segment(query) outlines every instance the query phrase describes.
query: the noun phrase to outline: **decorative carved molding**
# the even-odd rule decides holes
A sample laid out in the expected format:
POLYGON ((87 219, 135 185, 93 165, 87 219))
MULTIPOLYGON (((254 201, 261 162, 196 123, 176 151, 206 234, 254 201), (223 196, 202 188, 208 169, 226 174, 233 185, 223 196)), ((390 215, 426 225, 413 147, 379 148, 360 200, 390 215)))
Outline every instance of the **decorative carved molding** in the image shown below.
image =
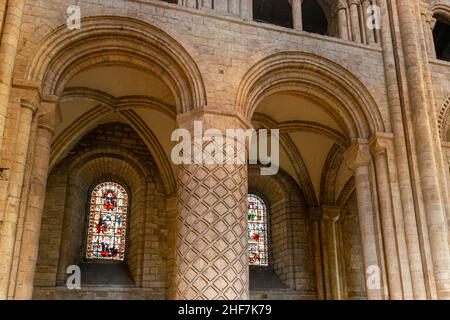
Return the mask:
POLYGON ((279 129, 281 133, 302 132, 307 132, 319 134, 327 137, 331 139, 342 147, 347 148, 350 144, 346 136, 337 130, 330 127, 317 122, 296 120, 280 122, 276 122, 275 120, 268 116, 260 113, 254 113, 252 120, 254 122, 258 122, 262 124, 271 124, 271 128, 279 129))
MULTIPOLYGON (((176 99, 178 112, 183 112, 207 105, 205 89, 200 71, 185 47, 189 47, 189 43, 183 43, 184 47, 165 32, 142 21, 124 17, 90 17, 82 19, 82 31, 74 33, 62 26, 54 31, 40 46, 31 60, 24 79, 39 82, 42 86, 42 93, 48 95, 61 95, 68 82, 73 76, 81 71, 93 66, 99 66, 99 61, 104 64, 115 64, 130 67, 130 62, 141 69, 160 75, 161 80, 171 89, 176 99)), ((195 52, 195 48, 189 48, 191 52, 195 52)))
POLYGON ((337 204, 340 208, 344 207, 346 203, 351 195, 355 190, 355 182, 353 176, 352 178, 348 180, 337 199, 337 204))
MULTIPOLYGON (((57 137, 52 146, 50 162, 51 170, 71 148, 86 134, 102 121, 102 119, 107 117, 113 113, 115 109, 111 106, 105 106, 99 105, 86 112, 76 120, 57 137)), ((122 108, 119 114, 137 133, 147 146, 157 165, 160 171, 164 186, 167 194, 174 194, 176 191, 176 179, 169 160, 157 138, 138 115, 134 111, 127 108, 122 108)), ((103 101, 110 101, 105 94, 100 97, 95 97, 103 101)), ((152 107, 146 103, 146 107, 152 107)), ((75 94, 78 95, 80 91, 75 94)))
POLYGON ((322 173, 321 184, 321 205, 336 205, 336 197, 335 193, 336 181, 338 173, 343 161, 343 150, 338 144, 334 144, 330 150, 326 159, 322 173))
POLYGON ((353 75, 345 69, 326 59, 312 54, 297 52, 284 52, 269 56, 254 64, 244 76, 239 87, 236 103, 241 109, 244 116, 250 119, 261 101, 267 97, 279 92, 290 92, 305 96, 323 105, 330 106, 331 111, 339 124, 345 128, 346 134, 352 142, 359 137, 367 138, 374 132, 385 132, 381 113, 372 95, 364 85, 353 75))
POLYGON ((441 138, 441 142, 449 142, 447 141, 446 140, 447 136, 446 138, 447 133, 450 128, 450 120, 449 122, 450 114, 450 96, 448 96, 445 100, 443 106, 442 106, 438 116, 438 125, 439 133, 441 138))

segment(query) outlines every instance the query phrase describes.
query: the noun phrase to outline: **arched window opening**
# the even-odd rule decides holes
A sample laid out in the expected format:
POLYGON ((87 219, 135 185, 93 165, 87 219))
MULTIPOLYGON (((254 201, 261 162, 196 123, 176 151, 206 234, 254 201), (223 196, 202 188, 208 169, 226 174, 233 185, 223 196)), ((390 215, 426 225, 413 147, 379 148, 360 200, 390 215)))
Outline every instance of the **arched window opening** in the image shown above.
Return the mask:
POLYGON ((92 192, 90 198, 90 210, 88 226, 88 238, 86 252, 86 259, 118 261, 123 261, 125 257, 126 234, 128 202, 128 194, 123 186, 114 182, 102 182, 95 187, 92 192))
POLYGON ((262 199, 255 195, 249 194, 247 197, 248 225, 248 250, 249 264, 253 266, 268 266, 268 252, 267 229, 267 209, 262 199))
POLYGON ((284 27, 291 28, 293 27, 292 8, 288 1, 289 0, 253 0, 253 17, 255 21, 268 23, 284 27))
POLYGON ((441 60, 450 61, 450 21, 443 17, 439 15, 435 17, 437 21, 435 27, 433 31, 433 35, 437 58, 441 60))
POLYGON ((178 4, 178 0, 161 0, 161 1, 170 3, 174 4, 178 4))
POLYGON ((316 0, 303 0, 302 7, 302 12, 303 30, 307 32, 314 33, 322 35, 326 35, 328 32, 328 22, 325 14, 321 6, 317 2, 316 0))

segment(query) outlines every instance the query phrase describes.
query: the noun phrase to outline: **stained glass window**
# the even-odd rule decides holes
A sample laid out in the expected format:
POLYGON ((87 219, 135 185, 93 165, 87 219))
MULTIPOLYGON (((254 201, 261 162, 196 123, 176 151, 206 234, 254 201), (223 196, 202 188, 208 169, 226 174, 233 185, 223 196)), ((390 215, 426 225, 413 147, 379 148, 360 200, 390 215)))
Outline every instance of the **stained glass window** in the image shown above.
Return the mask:
POLYGON ((267 211, 264 202, 256 195, 249 194, 247 198, 248 226, 248 248, 249 264, 255 266, 268 266, 268 257, 267 234, 267 211))
POLYGON ((90 203, 90 208, 89 225, 87 247, 87 259, 93 259, 123 261, 125 254, 125 249, 127 218, 128 195, 124 187, 117 183, 113 182, 103 182, 95 187, 91 194, 90 203))

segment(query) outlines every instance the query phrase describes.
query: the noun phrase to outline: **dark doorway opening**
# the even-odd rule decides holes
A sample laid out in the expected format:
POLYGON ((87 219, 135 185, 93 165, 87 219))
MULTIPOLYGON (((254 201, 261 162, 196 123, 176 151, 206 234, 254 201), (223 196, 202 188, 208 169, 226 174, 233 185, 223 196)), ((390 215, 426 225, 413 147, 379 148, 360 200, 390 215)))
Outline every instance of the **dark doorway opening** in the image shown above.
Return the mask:
POLYGON ((328 32, 328 22, 325 14, 321 6, 317 2, 316 0, 304 0, 302 6, 302 10, 303 30, 308 32, 322 35, 326 35, 328 32))
POLYGON ((437 58, 441 60, 450 61, 450 22, 445 18, 440 16, 436 16, 437 21, 435 27, 433 31, 433 35, 436 53, 437 58))

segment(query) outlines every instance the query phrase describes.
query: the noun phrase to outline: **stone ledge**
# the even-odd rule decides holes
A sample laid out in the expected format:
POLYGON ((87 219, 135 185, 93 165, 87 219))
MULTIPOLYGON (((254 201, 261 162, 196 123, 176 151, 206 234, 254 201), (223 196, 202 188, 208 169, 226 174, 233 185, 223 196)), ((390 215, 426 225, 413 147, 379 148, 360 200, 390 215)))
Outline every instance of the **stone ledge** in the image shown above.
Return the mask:
POLYGON ((79 290, 69 290, 65 287, 34 287, 33 299, 38 300, 161 300, 165 299, 166 291, 159 289, 143 288, 132 286, 91 286, 85 287, 79 290))

